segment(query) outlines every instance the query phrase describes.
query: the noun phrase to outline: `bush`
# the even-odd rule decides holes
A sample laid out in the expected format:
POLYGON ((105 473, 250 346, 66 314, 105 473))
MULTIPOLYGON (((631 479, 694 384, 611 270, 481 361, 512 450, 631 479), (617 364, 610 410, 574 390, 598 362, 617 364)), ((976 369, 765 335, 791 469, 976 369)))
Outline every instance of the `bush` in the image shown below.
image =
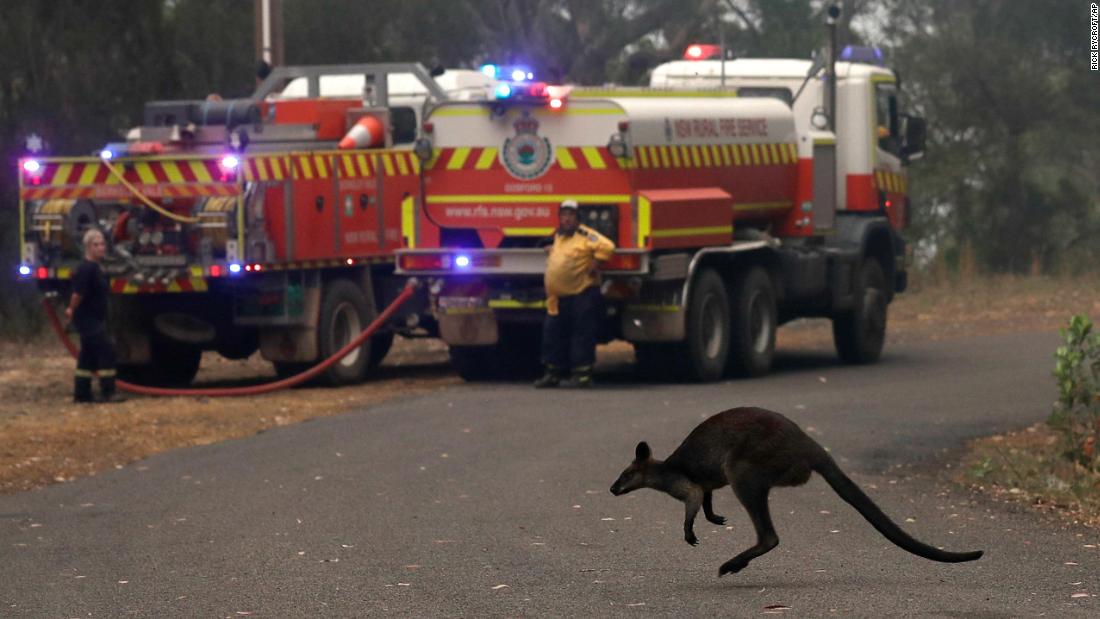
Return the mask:
POLYGON ((1085 315, 1075 315, 1070 320, 1069 327, 1059 330, 1065 344, 1056 350, 1056 366, 1053 373, 1057 380, 1059 389, 1059 398, 1049 419, 1048 424, 1061 434, 1065 448, 1064 453, 1072 461, 1094 472, 1100 472, 1100 459, 1097 452, 1097 444, 1100 440, 1100 334, 1094 333, 1091 321, 1085 315))

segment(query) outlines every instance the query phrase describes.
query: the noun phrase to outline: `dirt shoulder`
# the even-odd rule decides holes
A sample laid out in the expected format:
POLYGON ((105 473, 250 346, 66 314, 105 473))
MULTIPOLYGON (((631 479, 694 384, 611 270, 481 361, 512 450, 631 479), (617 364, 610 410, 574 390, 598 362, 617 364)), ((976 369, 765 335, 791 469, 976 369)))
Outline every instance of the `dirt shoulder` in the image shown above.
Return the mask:
MULTIPOLYGON (((204 397, 133 398, 127 402, 89 406, 71 404, 73 361, 55 340, 46 339, 28 344, 0 343, 0 493, 13 493, 122 466, 163 451, 253 435, 265 429, 341 413, 397 397, 420 394, 459 383, 448 364, 445 344, 432 340, 397 341, 374 380, 358 386, 339 388, 299 388, 254 397, 213 399, 204 397)), ((889 341, 931 340, 1023 331, 1058 330, 1074 312, 1100 319, 1100 278, 1065 280, 1041 278, 1000 278, 963 284, 921 287, 900 296, 891 307, 889 341)), ((196 383, 203 386, 253 384, 275 379, 270 365, 257 356, 243 361, 228 361, 207 353, 196 383)), ((832 349, 829 321, 817 320, 797 322, 780 330, 778 347, 832 349)), ((633 354, 629 345, 618 343, 600 347, 600 365, 630 363, 633 354)), ((999 487, 992 477, 977 486, 999 487)), ((1036 411, 1037 416, 1045 416, 1049 411, 1036 411)))

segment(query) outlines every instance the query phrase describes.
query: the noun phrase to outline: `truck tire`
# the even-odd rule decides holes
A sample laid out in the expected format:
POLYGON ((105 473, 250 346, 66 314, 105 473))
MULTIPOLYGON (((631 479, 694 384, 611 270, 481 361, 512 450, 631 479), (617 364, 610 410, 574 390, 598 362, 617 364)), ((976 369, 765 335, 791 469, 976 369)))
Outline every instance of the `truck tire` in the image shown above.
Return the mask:
POLYGON ((710 382, 722 378, 729 355, 731 319, 729 296, 723 280, 712 268, 700 272, 693 284, 687 309, 685 341, 680 345, 689 377, 702 382, 710 382))
MULTIPOLYGON (((328 358, 358 336, 373 319, 362 291, 353 283, 345 279, 336 279, 324 284, 318 327, 318 338, 319 362, 328 358)), ((371 340, 369 339, 360 346, 332 365, 318 377, 322 384, 336 386, 361 382, 367 374, 371 352, 371 340)))
POLYGON ((736 375, 753 377, 765 374, 770 370, 774 356, 777 325, 777 313, 774 289, 770 277, 761 267, 753 267, 742 274, 736 282, 731 300, 732 304, 730 348, 730 368, 736 375))
POLYGON ((856 307, 834 316, 832 320, 835 347, 842 362, 849 364, 868 364, 879 360, 884 345, 888 308, 886 280, 881 264, 875 258, 866 258, 855 275, 855 287, 856 307))

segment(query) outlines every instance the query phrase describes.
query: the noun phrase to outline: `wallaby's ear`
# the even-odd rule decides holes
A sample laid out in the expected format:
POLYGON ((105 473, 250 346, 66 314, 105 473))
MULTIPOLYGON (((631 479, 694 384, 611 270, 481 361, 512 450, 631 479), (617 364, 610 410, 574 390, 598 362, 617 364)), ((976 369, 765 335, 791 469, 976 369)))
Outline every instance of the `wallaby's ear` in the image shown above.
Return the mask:
POLYGON ((650 448, 647 443, 643 441, 638 444, 636 448, 636 460, 641 461, 648 460, 651 456, 651 452, 650 448))

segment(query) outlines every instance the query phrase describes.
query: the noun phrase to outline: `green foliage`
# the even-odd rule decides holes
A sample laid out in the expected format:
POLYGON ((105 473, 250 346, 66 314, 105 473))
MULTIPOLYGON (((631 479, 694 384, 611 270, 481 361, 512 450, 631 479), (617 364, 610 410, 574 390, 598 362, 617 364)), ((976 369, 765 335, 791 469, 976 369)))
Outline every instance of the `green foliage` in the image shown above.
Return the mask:
POLYGON ((1060 330, 1065 345, 1058 347, 1055 355, 1056 365, 1053 373, 1057 380, 1059 391, 1059 398, 1049 419, 1048 423, 1062 435, 1067 457, 1094 472, 1100 472, 1100 458, 1097 452, 1097 444, 1100 440, 1100 333, 1094 333, 1091 321, 1085 315, 1075 315, 1071 319, 1068 327, 1060 330))

